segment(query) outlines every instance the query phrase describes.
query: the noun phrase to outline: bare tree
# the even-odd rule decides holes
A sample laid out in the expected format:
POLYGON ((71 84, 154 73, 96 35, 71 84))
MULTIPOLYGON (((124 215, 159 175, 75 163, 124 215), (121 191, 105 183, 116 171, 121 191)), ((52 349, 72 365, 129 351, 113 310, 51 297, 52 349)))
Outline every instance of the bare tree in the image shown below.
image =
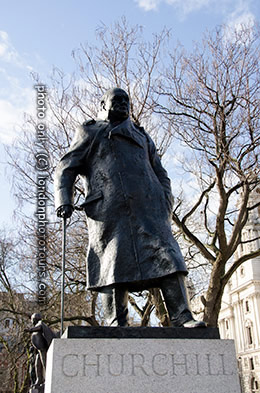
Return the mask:
MULTIPOLYGON (((155 141, 160 155, 173 150, 177 157, 182 156, 184 176, 196 179, 196 188, 186 201, 181 192, 175 199, 173 220, 179 231, 189 243, 186 255, 191 268, 202 267, 210 276, 209 285, 204 301, 204 319, 211 327, 216 325, 224 288, 232 273, 239 265, 248 259, 259 255, 259 250, 254 250, 234 261, 233 256, 242 240, 241 235, 250 211, 258 206, 249 204, 250 193, 259 186, 259 45, 257 31, 245 27, 228 38, 224 28, 217 29, 213 35, 207 34, 202 44, 195 45, 193 53, 187 54, 181 46, 171 47, 169 33, 166 29, 149 41, 145 41, 141 26, 129 26, 127 20, 123 19, 110 27, 102 26, 97 30, 98 45, 82 44, 79 49, 73 51, 76 67, 74 74, 68 75, 55 67, 48 83, 48 107, 46 123, 47 139, 45 147, 49 157, 48 178, 49 216, 47 253, 48 269, 49 301, 43 311, 53 310, 52 317, 57 322, 58 313, 61 248, 61 228, 54 211, 52 182, 55 165, 68 148, 77 126, 86 120, 96 117, 101 96, 110 87, 121 87, 128 92, 131 102, 131 116, 134 121, 143 125, 155 141)), ((15 172, 14 188, 20 204, 32 205, 28 215, 21 216, 21 208, 17 209, 23 224, 21 235, 22 244, 20 260, 33 282, 37 273, 34 269, 37 252, 36 219, 31 213, 35 205, 37 182, 35 174, 35 130, 38 121, 35 115, 27 115, 23 133, 10 153, 10 163, 15 172)), ((75 301, 77 319, 93 324, 104 323, 96 294, 87 293, 87 300, 84 304, 86 278, 85 273, 85 257, 88 238, 85 216, 76 210, 69 222, 68 253, 66 274, 67 316, 72 322, 75 311, 69 310, 69 303, 73 304, 72 298, 80 297, 82 302, 75 301)), ((131 296, 130 301, 139 314, 143 325, 147 324, 154 305, 161 324, 168 324, 160 292, 153 291, 149 293, 141 308, 131 296)), ((78 206, 83 199, 83 187, 78 180, 75 187, 75 201, 78 206)), ((39 76, 34 75, 35 84, 41 82, 39 76)), ((173 185, 175 195, 177 178, 173 185)))
MULTIPOLYGON (((197 191, 190 192, 186 202, 183 194, 176 197, 172 219, 190 245, 189 251, 191 256, 210 267, 209 285, 204 300, 204 321, 211 326, 216 326, 221 305, 221 300, 224 289, 233 272, 244 262, 260 255, 259 246, 234 259, 234 254, 243 241, 241 235, 250 213, 259 206, 259 202, 250 205, 250 195, 253 190, 259 189, 260 117, 260 94, 259 31, 243 26, 238 30, 230 32, 225 26, 205 35, 202 43, 194 45, 193 51, 189 53, 179 46, 175 50, 171 56, 171 61, 156 88, 156 92, 160 95, 160 103, 154 104, 156 112, 163 114, 167 120, 171 119, 176 137, 180 140, 179 148, 184 145, 185 149, 181 158, 183 172, 196 182, 197 191)), ((257 239, 251 239, 252 244, 257 239)))
POLYGON ((10 240, 5 233, 1 232, 0 236, 0 333, 1 361, 7 365, 6 371, 1 377, 0 384, 6 390, 11 390, 15 393, 24 393, 28 390, 29 382, 27 349, 29 348, 29 343, 23 333, 24 328, 30 313, 32 302, 26 300, 24 294, 20 293, 19 289, 21 282, 15 275, 17 260, 15 252, 15 242, 10 240))

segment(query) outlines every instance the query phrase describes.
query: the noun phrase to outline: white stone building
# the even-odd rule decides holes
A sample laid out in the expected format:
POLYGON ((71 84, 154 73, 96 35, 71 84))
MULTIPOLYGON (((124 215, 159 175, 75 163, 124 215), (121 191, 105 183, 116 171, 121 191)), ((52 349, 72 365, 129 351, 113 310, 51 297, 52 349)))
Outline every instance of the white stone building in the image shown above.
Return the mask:
MULTIPOLYGON (((260 393, 260 257, 258 257, 244 262, 233 275, 226 287, 222 302, 221 311, 219 317, 219 327, 221 339, 234 339, 235 343, 243 393, 260 393)), ((237 258, 246 252, 256 250, 260 248, 260 207, 253 210, 249 217, 248 222, 243 231, 242 238, 244 244, 240 246, 234 258, 237 258)), ((260 195, 259 190, 252 195, 251 203, 254 203, 260 199, 260 195)))

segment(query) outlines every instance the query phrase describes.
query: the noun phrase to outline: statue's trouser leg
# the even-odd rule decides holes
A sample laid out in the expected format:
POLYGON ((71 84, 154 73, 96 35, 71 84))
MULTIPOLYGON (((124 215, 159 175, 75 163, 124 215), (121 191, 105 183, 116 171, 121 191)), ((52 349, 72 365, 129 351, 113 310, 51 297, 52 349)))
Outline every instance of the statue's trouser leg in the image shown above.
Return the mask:
POLYGON ((46 363, 47 351, 45 350, 39 350, 39 352, 43 368, 43 373, 45 379, 46 369, 46 363))
POLYGON ((104 313, 105 318, 109 326, 129 326, 128 319, 128 292, 126 289, 118 288, 109 289, 106 293, 101 293, 101 296, 104 313))
POLYGON ((187 321, 194 321, 190 308, 189 299, 184 275, 180 273, 176 273, 169 276, 164 277, 161 282, 160 286, 165 302, 172 325, 176 327, 180 327, 184 325, 187 321))
POLYGON ((40 355, 39 351, 36 356, 35 363, 36 378, 35 385, 42 385, 40 384, 44 383, 44 372, 40 355))

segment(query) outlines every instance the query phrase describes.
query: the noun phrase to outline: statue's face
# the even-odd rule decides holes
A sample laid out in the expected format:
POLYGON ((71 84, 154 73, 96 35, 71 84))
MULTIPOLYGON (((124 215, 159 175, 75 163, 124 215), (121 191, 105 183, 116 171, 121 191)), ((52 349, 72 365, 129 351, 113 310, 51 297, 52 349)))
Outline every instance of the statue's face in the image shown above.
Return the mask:
POLYGON ((33 325, 36 325, 39 320, 41 320, 40 315, 36 313, 31 316, 31 321, 33 325))
POLYGON ((108 95, 104 104, 105 110, 106 110, 108 114, 108 118, 111 120, 124 120, 128 118, 129 116, 129 108, 130 110, 129 98, 128 96, 123 90, 119 89, 113 89, 108 95))
POLYGON ((37 322, 37 321, 34 314, 33 316, 32 314, 31 319, 31 321, 34 326, 37 322))

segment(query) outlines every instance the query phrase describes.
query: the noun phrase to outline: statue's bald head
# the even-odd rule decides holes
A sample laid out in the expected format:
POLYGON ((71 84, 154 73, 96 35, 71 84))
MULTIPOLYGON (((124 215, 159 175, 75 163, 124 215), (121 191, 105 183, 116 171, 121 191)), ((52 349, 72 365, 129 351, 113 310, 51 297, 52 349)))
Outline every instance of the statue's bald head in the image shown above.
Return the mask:
POLYGON ((124 90, 120 88, 114 88, 107 90, 104 94, 101 99, 101 104, 105 102, 106 102, 107 98, 111 96, 118 95, 122 95, 127 96, 128 100, 129 98, 129 97, 125 90, 124 90))
POLYGON ((129 117, 129 109, 130 107, 128 94, 121 88, 114 88, 107 91, 103 96, 101 100, 100 107, 99 118, 106 120, 110 120, 111 122, 116 121, 123 121, 129 117))
POLYGON ((35 313, 31 315, 31 320, 34 325, 41 320, 42 320, 42 315, 39 313, 35 313))

